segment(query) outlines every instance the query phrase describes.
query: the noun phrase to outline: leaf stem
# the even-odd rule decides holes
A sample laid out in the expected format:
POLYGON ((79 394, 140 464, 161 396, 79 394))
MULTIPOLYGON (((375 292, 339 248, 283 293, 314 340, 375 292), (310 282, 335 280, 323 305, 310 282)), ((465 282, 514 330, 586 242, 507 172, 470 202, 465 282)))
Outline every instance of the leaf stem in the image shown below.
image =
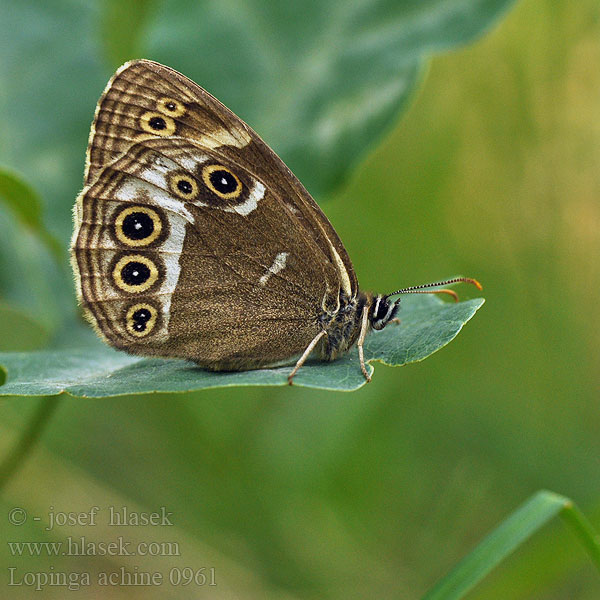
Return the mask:
POLYGON ((17 443, 9 452, 0 465, 0 491, 6 486, 12 476, 22 465, 41 436, 51 417, 59 405, 60 396, 46 396, 41 399, 38 407, 35 413, 27 425, 25 430, 17 443))

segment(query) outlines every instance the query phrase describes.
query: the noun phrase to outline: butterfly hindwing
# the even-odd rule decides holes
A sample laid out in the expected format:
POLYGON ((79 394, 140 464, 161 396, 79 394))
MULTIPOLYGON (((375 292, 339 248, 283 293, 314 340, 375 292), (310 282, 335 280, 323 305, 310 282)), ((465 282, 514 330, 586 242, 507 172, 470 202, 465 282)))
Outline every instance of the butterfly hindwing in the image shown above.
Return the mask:
POLYGON ((292 355, 302 351, 318 331, 318 315, 323 297, 338 285, 337 271, 309 236, 298 236, 297 216, 253 175, 218 154, 181 139, 151 139, 134 144, 123 157, 106 167, 81 196, 81 224, 74 245, 83 302, 101 332, 114 345, 136 353, 189 357, 206 366, 232 367, 248 363, 249 357, 258 355, 267 364, 279 359, 286 350, 292 355), (240 189, 237 197, 210 188, 210 173, 231 173, 240 189))

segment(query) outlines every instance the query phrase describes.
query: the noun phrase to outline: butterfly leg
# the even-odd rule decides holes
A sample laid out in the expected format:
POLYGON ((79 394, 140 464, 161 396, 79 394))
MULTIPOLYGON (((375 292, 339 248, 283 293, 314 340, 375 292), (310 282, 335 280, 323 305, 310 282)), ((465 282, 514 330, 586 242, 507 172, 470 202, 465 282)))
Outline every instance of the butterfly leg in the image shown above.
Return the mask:
POLYGON ((297 362, 291 373, 290 373, 288 377, 288 382, 291 386, 293 378, 304 363, 321 338, 326 334, 326 330, 321 330, 310 343, 307 347, 302 355, 297 362))
POLYGON ((361 328, 359 338, 357 342, 357 345, 361 370, 367 382, 371 382, 371 377, 367 370, 364 359, 364 342, 368 329, 368 306, 365 306, 363 309, 361 321, 361 328))

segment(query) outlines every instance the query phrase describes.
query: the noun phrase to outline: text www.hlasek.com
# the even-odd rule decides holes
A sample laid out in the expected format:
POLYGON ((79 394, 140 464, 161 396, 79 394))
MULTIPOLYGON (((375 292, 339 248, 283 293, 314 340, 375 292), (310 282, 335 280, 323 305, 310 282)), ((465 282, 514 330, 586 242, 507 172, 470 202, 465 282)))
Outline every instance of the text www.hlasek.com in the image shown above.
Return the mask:
POLYGON ((85 538, 85 536, 77 537, 68 536, 65 541, 43 542, 35 541, 8 541, 7 545, 12 556, 181 556, 178 542, 139 542, 134 544, 120 536, 113 541, 92 541, 85 538))

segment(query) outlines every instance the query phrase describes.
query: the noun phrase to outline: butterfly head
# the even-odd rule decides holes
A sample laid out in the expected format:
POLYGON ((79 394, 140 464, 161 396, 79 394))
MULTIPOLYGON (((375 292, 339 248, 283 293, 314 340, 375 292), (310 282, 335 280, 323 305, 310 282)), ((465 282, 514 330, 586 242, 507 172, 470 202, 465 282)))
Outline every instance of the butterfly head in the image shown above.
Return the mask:
POLYGON ((371 327, 376 330, 381 330, 391 321, 395 318, 399 308, 400 299, 393 301, 389 300, 389 296, 377 296, 373 298, 373 307, 370 318, 371 327))

